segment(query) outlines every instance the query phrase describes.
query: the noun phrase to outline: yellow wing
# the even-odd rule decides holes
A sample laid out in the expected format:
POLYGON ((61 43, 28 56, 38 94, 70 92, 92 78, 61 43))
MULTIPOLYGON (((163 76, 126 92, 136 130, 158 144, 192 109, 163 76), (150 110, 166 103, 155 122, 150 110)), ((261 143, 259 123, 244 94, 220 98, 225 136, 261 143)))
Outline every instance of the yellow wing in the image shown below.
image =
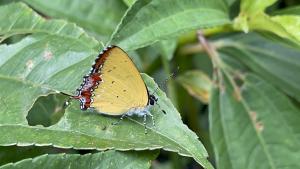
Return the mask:
POLYGON ((118 47, 114 46, 106 51, 104 56, 101 57, 106 57, 100 72, 102 81, 94 92, 95 96, 93 98, 94 100, 90 107, 94 107, 98 111, 105 114, 112 115, 120 115, 126 113, 129 109, 139 107, 145 107, 148 103, 148 92, 144 82, 141 77, 136 67, 132 61, 129 57, 123 50, 118 47))

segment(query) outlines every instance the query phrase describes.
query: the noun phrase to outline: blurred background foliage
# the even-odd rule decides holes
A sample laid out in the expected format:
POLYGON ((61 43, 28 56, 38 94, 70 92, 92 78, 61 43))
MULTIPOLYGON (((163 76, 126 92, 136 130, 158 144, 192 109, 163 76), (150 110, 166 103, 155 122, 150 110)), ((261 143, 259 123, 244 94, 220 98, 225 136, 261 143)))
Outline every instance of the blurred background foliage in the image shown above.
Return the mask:
MULTIPOLYGON (((208 106, 210 102, 211 96, 210 90, 213 84, 213 67, 210 56, 206 53, 206 49, 200 44, 197 38, 197 31, 193 30, 185 33, 177 37, 159 41, 154 44, 128 52, 140 71, 146 73, 155 79, 155 80, 167 94, 180 113, 183 121, 192 130, 197 134, 208 152, 210 161, 215 165, 215 159, 212 145, 210 140, 208 106), (165 83, 165 80, 173 73, 176 75, 165 83)), ((62 19, 74 23, 82 28, 91 36, 98 40, 105 46, 126 11, 136 0, 114 0, 104 1, 100 0, 78 1, 69 0, 59 1, 45 1, 21 0, 46 19, 62 19)), ((273 40, 275 44, 270 44, 270 50, 275 50, 280 43, 287 45, 294 46, 297 38, 290 38, 285 34, 281 34, 279 29, 278 37, 266 32, 261 32, 260 36, 256 34, 244 35, 239 30, 246 32, 251 31, 249 27, 254 29, 261 30, 254 22, 252 27, 240 21, 235 29, 228 25, 201 30, 205 37, 216 46, 225 46, 225 49, 220 49, 219 54, 222 59, 241 72, 255 72, 259 75, 264 74, 269 77, 269 67, 277 65, 268 65, 268 61, 264 62, 263 68, 256 67, 249 62, 256 62, 255 57, 261 57, 264 53, 260 51, 251 51, 251 45, 255 45, 259 48, 268 47, 268 42, 262 38, 261 45, 255 41, 263 36, 273 40), (232 43, 238 43, 247 44, 250 46, 239 46, 233 49, 223 44, 229 38, 234 39, 232 43), (242 58, 238 56, 245 56, 248 54, 252 56, 242 58), (242 47, 240 51, 238 47, 242 47)), ((40 125, 47 127, 57 123, 64 114, 64 103, 67 97, 61 94, 51 94, 51 95, 39 97, 27 115, 28 124, 33 126, 40 125)), ((11 162, 15 162, 25 158, 34 157, 44 154, 66 153, 73 154, 79 153, 84 154, 91 153, 95 150, 79 150, 54 148, 50 146, 37 147, 33 146, 23 147, 13 146, 0 146, 0 165, 11 162)), ((174 153, 161 150, 159 156, 151 163, 151 168, 156 169, 193 169, 202 168, 192 158, 184 157, 174 153)), ((300 2, 296 0, 279 0, 271 6, 267 8, 267 14, 272 15, 281 14, 279 13, 298 15, 300 14, 300 2)), ((236 0, 227 0, 230 18, 235 20, 240 13, 240 1, 236 0)), ((17 35, 4 40, 3 43, 12 44, 21 40, 26 35, 17 35)), ((298 55, 299 51, 294 51, 280 49, 283 54, 298 55)), ((284 73, 282 77, 277 77, 282 79, 284 75, 288 76, 288 71, 284 72, 283 68, 278 68, 278 73, 274 72, 270 75, 284 73)), ((289 97, 298 108, 299 106, 299 96, 289 97)), ((12 2, 11 1, 5 0, 0 2, 1 6, 12 2)), ((285 88, 287 84, 279 83, 275 85, 285 88)), ((287 89, 286 91, 289 95, 294 93, 287 89)), ((244 17, 238 17, 242 20, 244 17)))

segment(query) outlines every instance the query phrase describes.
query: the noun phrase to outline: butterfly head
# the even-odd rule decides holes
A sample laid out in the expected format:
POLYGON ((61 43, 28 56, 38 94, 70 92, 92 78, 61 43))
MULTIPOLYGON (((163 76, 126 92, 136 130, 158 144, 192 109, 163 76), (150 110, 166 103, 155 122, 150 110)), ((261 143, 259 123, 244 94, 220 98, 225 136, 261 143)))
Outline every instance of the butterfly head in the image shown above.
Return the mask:
POLYGON ((157 103, 158 99, 159 98, 157 98, 153 95, 149 95, 149 105, 155 105, 153 104, 157 103))

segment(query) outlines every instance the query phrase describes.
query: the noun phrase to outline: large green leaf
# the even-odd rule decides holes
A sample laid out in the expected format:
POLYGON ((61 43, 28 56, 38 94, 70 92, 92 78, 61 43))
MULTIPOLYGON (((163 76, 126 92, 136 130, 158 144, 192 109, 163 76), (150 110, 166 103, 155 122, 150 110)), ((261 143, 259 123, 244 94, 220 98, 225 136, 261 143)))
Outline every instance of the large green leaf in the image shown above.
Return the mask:
POLYGON ((281 168, 292 169, 300 167, 299 161, 300 153, 299 148, 300 130, 299 126, 300 116, 300 110, 283 94, 266 82, 254 75, 247 75, 242 86, 238 87, 233 81, 232 77, 226 73, 223 77, 223 81, 220 80, 219 87, 215 86, 212 93, 210 108, 210 125, 211 137, 216 156, 217 167, 220 169, 254 169, 270 169, 281 168))
POLYGON ((300 5, 296 6, 292 6, 288 8, 286 8, 276 11, 273 13, 271 14, 281 14, 296 15, 300 15, 300 5))
POLYGON ((239 16, 235 18, 234 25, 233 23, 234 28, 238 30, 242 30, 247 33, 251 30, 266 31, 271 32, 279 36, 290 40, 296 43, 300 44, 300 36, 299 32, 300 30, 299 25, 300 17, 297 15, 285 15, 269 16, 264 12, 266 8, 278 0, 266 0, 262 1, 258 0, 241 0, 241 10, 239 16))
MULTIPOLYGON (((279 35, 279 36, 286 37, 298 43, 299 45, 300 41, 300 16, 298 15, 278 15, 270 18, 272 22, 274 22, 276 24, 281 26, 289 35, 282 34, 278 32, 278 33, 275 31, 273 31, 279 35), (290 38, 291 37, 293 38, 290 38)), ((266 30, 270 28, 268 27, 266 27, 266 30)))
POLYGON ((55 34, 59 34, 60 36, 64 36, 75 40, 79 40, 84 43, 83 45, 95 48, 96 49, 100 47, 97 41, 87 36, 85 32, 74 24, 71 24, 64 21, 58 20, 54 20, 48 21, 34 13, 32 9, 21 3, 10 3, 12 4, 5 5, 0 7, 0 42, 10 36, 20 34, 40 33, 55 34))
POLYGON ((142 169, 146 169, 150 168, 151 161, 155 158, 157 153, 149 152, 126 152, 110 151, 103 152, 92 154, 81 155, 75 154, 64 154, 48 155, 48 154, 37 157, 31 159, 27 159, 20 161, 16 163, 11 163, 0 167, 0 169, 20 169, 24 168, 39 169, 41 168, 46 169, 80 169, 78 168, 93 169, 97 168, 106 169, 112 169, 110 168, 119 169, 131 169, 135 168, 142 169))
POLYGON ((262 12, 269 6, 276 2, 278 0, 265 0, 263 1, 259 0, 241 0, 241 11, 248 13, 254 14, 262 12))
POLYGON ((113 31, 121 19, 127 8, 125 4, 120 0, 94 0, 84 1, 84 3, 80 0, 64 0, 63 2, 59 0, 42 0, 44 1, 36 0, 22 0, 29 4, 35 9, 48 16, 56 18, 67 19, 72 22, 74 22, 88 31, 98 39, 104 42, 106 42, 113 31))
POLYGON ((195 29, 199 29, 221 25, 229 23, 226 4, 223 0, 209 0, 211 1, 203 0, 192 1, 174 0, 166 0, 162 1, 158 0, 141 0, 132 5, 127 12, 112 38, 112 44, 115 44, 127 50, 132 50, 149 45, 160 40, 178 36, 182 33, 195 29))
POLYGON ((248 34, 250 35, 237 36, 233 37, 226 42, 227 47, 221 49, 220 51, 225 54, 241 61, 256 73, 260 75, 264 78, 271 82, 285 92, 300 101, 300 76, 298 76, 300 69, 300 50, 283 45, 272 41, 262 37, 256 34, 248 34))
MULTIPOLYGON (((163 92, 159 90, 154 94, 158 97, 160 107, 157 105, 151 110, 154 115, 156 126, 154 127, 148 123, 149 128, 147 136, 144 133, 144 129, 142 119, 138 118, 132 118, 124 120, 120 125, 114 126, 110 124, 119 119, 101 115, 92 111, 83 112, 79 108, 79 103, 75 102, 67 109, 63 118, 56 124, 49 127, 37 126, 29 126, 26 117, 34 102, 41 96, 59 92, 63 92, 69 94, 73 94, 75 90, 81 84, 83 73, 88 73, 90 66, 98 53, 93 49, 94 45, 87 45, 84 39, 70 37, 64 33, 56 32, 46 32, 43 33, 33 34, 26 37, 17 43, 8 45, 4 44, 0 46, 0 88, 0 101, 3 106, 0 112, 0 133, 2 133, 0 141, 0 145, 4 146, 9 145, 27 146, 28 145, 53 145, 53 147, 83 149, 97 149, 101 150, 114 148, 120 150, 126 150, 133 149, 138 150, 162 148, 166 150, 177 152, 182 155, 190 156, 206 168, 212 168, 211 164, 207 161, 207 152, 195 134, 190 130, 182 122, 178 112, 163 92), (166 114, 162 113, 162 109, 165 110, 166 114)), ((146 84, 151 92, 158 87, 153 80, 146 75, 143 75, 146 84)), ((23 17, 16 20, 21 23, 23 22, 23 17)), ((29 11, 24 5, 20 5, 25 8, 25 13, 29 11)), ((45 23, 44 27, 47 31, 47 23, 45 23)), ((15 29, 8 29, 14 33, 15 29)))

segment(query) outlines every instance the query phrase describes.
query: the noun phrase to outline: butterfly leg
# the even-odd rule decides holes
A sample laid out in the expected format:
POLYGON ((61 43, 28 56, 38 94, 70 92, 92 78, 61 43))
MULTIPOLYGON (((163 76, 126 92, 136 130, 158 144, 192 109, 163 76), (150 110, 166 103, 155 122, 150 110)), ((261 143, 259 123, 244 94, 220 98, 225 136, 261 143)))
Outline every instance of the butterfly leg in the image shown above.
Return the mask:
POLYGON ((149 112, 148 114, 151 118, 152 122, 152 125, 155 126, 155 123, 153 115, 149 112))
POLYGON ((145 130, 145 134, 147 134, 147 125, 146 127, 147 114, 144 114, 143 117, 144 120, 143 123, 145 130))
POLYGON ((118 125, 126 116, 127 118, 127 114, 123 114, 118 121, 117 121, 111 124, 114 125, 118 125))

